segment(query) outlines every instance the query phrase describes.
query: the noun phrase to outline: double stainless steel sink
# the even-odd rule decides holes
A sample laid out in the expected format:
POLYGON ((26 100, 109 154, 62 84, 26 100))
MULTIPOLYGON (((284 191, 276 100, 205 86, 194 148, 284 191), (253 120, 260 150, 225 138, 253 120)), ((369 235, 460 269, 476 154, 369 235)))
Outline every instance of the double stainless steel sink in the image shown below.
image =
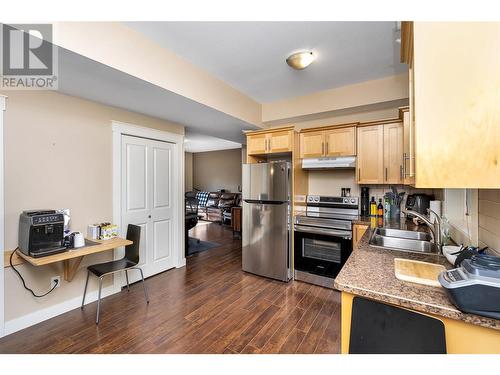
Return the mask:
POLYGON ((428 233, 396 229, 378 228, 374 230, 369 242, 369 246, 384 248, 388 248, 396 250, 405 251, 424 253, 438 253, 438 248, 431 240, 432 236, 428 233))

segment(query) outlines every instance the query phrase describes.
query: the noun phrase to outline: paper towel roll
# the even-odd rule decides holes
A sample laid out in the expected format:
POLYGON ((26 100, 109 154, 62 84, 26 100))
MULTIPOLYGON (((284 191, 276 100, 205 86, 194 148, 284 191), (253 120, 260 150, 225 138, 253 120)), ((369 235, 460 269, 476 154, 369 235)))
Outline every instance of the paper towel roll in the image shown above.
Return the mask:
MULTIPOLYGON (((437 200, 433 200, 435 201, 430 201, 430 210, 434 211, 440 218, 441 214, 441 201, 437 200)), ((430 215, 431 222, 434 222, 436 217, 436 215, 435 214, 431 212, 430 215)))

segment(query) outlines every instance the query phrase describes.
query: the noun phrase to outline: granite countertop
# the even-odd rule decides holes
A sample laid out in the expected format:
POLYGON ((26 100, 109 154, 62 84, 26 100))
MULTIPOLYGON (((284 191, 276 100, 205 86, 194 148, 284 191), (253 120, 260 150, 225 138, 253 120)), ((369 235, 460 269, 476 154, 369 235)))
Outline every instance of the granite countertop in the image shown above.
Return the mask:
MULTIPOLYGON (((448 268, 452 268, 443 256, 435 254, 422 254, 376 248, 369 246, 368 242, 374 228, 370 223, 370 218, 362 218, 354 224, 366 224, 370 225, 335 280, 334 286, 338 290, 399 306, 424 313, 428 313, 485 327, 500 330, 500 320, 461 312, 449 300, 446 290, 440 287, 432 287, 398 280, 395 276, 394 269, 394 258, 401 258, 441 264, 448 268)), ((403 218, 402 219, 384 221, 382 225, 386 227, 410 230, 427 231, 427 227, 422 226, 418 227, 403 218)))

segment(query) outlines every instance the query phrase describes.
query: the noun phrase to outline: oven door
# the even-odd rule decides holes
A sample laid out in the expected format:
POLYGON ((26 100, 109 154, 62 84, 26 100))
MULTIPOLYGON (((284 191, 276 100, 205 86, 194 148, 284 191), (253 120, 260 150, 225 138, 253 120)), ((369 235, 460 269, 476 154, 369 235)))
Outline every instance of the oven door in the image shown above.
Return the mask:
POLYGON ((352 251, 352 232, 348 231, 331 229, 310 227, 299 225, 295 225, 294 244, 294 264, 296 270, 302 271, 333 278, 339 273, 352 251))

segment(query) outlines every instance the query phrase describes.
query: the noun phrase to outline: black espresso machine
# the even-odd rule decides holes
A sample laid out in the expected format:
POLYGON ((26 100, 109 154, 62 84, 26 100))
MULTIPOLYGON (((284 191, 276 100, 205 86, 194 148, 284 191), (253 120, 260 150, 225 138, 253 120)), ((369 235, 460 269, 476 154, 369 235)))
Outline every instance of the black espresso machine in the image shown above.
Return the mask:
POLYGON ((25 254, 32 257, 41 257, 63 252, 67 250, 64 244, 64 214, 54 210, 32 210, 30 211, 23 211, 20 216, 19 223, 19 236, 18 241, 19 249, 25 254))

